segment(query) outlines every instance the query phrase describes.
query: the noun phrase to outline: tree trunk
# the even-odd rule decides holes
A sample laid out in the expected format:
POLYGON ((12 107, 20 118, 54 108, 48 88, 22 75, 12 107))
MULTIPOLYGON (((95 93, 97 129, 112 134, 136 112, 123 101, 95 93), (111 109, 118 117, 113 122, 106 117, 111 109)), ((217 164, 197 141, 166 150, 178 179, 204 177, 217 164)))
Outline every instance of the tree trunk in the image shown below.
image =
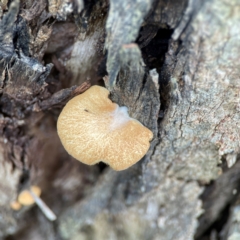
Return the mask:
POLYGON ((240 66, 240 1, 211 0, 207 1, 143 0, 107 0, 93 1, 71 0, 0 0, 0 163, 0 238, 5 240, 70 239, 114 239, 195 240, 240 239, 239 216, 240 164, 239 160, 240 146, 240 66), (56 133, 56 121, 61 110, 68 100, 84 91, 94 84, 105 86, 111 93, 110 98, 119 105, 128 107, 130 115, 152 130, 154 137, 148 152, 142 160, 127 170, 116 172, 101 163, 93 166, 87 166, 70 157, 63 148, 56 133), (37 205, 24 206, 19 210, 13 210, 13 204, 20 192, 34 185, 40 186, 42 193, 40 197, 57 216, 56 221, 50 221, 37 205))

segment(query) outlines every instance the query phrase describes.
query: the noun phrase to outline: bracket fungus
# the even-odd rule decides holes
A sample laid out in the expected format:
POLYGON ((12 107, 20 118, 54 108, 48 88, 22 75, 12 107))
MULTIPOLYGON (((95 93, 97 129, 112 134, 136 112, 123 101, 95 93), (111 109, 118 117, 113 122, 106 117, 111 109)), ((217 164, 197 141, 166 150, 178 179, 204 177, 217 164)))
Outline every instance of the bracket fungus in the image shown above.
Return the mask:
POLYGON ((118 171, 123 170, 128 168, 140 160, 146 153, 150 146, 150 142, 153 138, 153 134, 149 129, 145 127, 138 121, 130 117, 127 111, 127 107, 120 107, 109 99, 109 91, 105 88, 98 86, 93 86, 86 91, 70 100, 63 109, 58 119, 57 126, 58 134, 63 145, 68 153, 78 160, 86 164, 91 165, 95 164, 101 161, 109 165, 115 170, 118 171))

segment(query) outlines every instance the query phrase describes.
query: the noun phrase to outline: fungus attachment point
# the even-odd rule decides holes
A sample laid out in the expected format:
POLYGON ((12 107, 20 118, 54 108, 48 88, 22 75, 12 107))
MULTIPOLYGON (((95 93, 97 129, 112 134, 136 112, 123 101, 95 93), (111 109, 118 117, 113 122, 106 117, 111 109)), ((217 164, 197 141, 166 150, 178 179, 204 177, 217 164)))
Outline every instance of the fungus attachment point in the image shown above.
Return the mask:
POLYGON ((82 94, 75 97, 69 101, 63 109, 58 119, 57 126, 59 136, 64 147, 68 153, 78 160, 86 164, 91 165, 95 164, 101 161, 109 165, 115 170, 120 171, 128 168, 140 160, 146 153, 150 146, 150 142, 153 137, 153 133, 138 121, 128 116, 127 107, 120 107, 109 99, 109 91, 105 88, 98 86, 93 86, 82 94))

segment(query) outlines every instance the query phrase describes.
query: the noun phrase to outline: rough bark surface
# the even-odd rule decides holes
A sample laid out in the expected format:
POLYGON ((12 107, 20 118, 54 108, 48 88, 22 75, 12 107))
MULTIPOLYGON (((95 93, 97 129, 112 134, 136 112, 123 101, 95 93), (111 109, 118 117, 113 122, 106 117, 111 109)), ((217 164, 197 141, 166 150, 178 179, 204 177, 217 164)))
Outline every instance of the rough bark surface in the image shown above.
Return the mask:
POLYGON ((240 131, 240 66, 240 0, 211 0, 205 1, 177 0, 112 0, 108 1, 54 0, 1 0, 0 8, 0 163, 0 240, 46 239, 53 240, 102 239, 205 240, 209 239, 233 240, 240 238, 239 221, 239 201, 240 179, 239 175, 240 131), (83 92, 93 84, 103 85, 111 91, 110 98, 117 103, 128 107, 130 116, 137 119, 154 132, 154 137, 147 155, 134 166, 122 172, 116 172, 101 164, 89 167, 71 158, 62 147, 56 132, 56 122, 61 109, 68 100, 83 92), (57 216, 57 221, 49 222, 37 206, 23 207, 18 211, 11 210, 10 205, 22 190, 27 189, 33 184, 41 187, 43 200, 57 216))

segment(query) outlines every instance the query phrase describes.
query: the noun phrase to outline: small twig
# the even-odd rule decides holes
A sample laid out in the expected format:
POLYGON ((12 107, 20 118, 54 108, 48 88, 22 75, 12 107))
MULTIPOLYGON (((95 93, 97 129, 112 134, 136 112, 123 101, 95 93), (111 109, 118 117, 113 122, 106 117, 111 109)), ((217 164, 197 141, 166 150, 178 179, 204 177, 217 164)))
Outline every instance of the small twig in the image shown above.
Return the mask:
POLYGON ((45 204, 41 198, 36 195, 35 195, 33 191, 29 190, 30 193, 34 199, 36 203, 41 210, 47 218, 51 221, 55 221, 57 218, 56 216, 50 208, 45 204))

